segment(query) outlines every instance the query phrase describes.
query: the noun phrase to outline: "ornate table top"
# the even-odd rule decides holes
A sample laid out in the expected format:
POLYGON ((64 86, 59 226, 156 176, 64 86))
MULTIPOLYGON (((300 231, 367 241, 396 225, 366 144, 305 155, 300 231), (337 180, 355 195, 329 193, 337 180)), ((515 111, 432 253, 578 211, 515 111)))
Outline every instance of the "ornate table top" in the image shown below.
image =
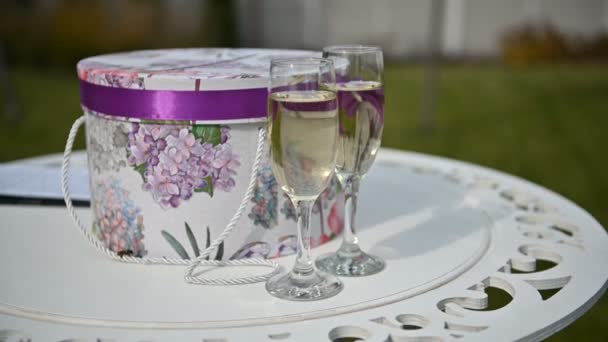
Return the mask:
MULTIPOLYGON (((604 229, 586 212, 557 194, 518 178, 470 164, 418 154, 383 149, 362 187, 359 222, 362 245, 387 260, 387 269, 376 276, 344 279, 345 291, 332 299, 310 303, 281 301, 265 293, 263 284, 222 287, 204 287, 184 284, 182 267, 122 264, 108 259, 90 247, 73 226, 64 207, 0 206, 2 238, 0 242, 0 340, 60 341, 73 339, 79 341, 275 341, 334 341, 349 337, 369 341, 538 340, 548 336, 576 320, 599 299, 607 286, 608 269, 595 266, 608 261, 608 237, 604 229), (488 303, 497 292, 504 292, 513 298, 504 307, 487 310, 488 303)), ((313 250, 316 255, 338 248, 336 241, 313 250)), ((257 272, 249 270, 212 270, 217 275, 228 272, 257 272)), ((90 217, 89 209, 79 209, 85 223, 90 217)), ((292 265, 292 256, 279 259, 284 266, 292 265)), ((57 157, 49 157, 36 162, 53 163, 57 157)))

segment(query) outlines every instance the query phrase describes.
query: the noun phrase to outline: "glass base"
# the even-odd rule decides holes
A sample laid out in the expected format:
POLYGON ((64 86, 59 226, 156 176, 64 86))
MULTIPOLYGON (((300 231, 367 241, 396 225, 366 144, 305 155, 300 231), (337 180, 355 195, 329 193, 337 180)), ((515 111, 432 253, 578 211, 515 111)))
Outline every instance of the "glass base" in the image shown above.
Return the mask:
POLYGON ((338 276, 347 276, 356 277, 372 275, 382 271, 385 267, 385 262, 378 257, 367 254, 357 247, 354 251, 347 252, 343 251, 343 248, 334 253, 326 254, 317 258, 316 265, 318 269, 338 276))
POLYGON ((292 272, 279 274, 269 279, 266 284, 266 289, 269 293, 278 298, 295 301, 311 301, 324 299, 337 295, 343 288, 343 284, 338 278, 330 274, 313 270, 308 275, 296 274, 292 272))

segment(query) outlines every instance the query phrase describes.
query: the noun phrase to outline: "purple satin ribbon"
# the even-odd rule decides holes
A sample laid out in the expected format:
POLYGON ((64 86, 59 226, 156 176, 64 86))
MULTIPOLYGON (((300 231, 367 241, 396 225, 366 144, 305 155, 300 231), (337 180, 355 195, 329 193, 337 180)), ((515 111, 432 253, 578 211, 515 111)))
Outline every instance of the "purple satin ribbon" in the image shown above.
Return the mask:
POLYGON ((151 120, 197 120, 214 121, 256 119, 265 118, 267 109, 267 96, 268 92, 266 88, 239 89, 233 90, 172 91, 131 89, 103 86, 80 80, 81 104, 91 110, 108 115, 151 120))

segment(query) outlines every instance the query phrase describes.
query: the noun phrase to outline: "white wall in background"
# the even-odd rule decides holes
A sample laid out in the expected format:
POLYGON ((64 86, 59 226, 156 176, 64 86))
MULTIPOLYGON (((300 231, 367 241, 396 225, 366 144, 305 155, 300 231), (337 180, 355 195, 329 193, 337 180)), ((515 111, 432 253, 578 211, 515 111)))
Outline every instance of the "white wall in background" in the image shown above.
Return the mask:
MULTIPOLYGON (((329 44, 357 42, 382 45, 388 57, 408 57, 423 55, 427 48, 431 1, 415 0, 236 0, 240 42, 242 46, 252 46, 286 48, 309 48, 318 49, 329 44)), ((499 54, 499 39, 507 31, 524 22, 537 21, 551 22, 561 30, 573 34, 594 34, 608 31, 608 0, 445 0, 446 11, 444 16, 442 46, 445 53, 454 56, 495 56, 499 54)))
POLYGON ((499 44, 501 36, 510 28, 514 27, 525 21, 524 9, 525 3, 530 0, 467 0, 464 15, 466 19, 464 26, 464 43, 463 54, 467 55, 482 56, 491 56, 499 53, 499 44))
POLYGON ((443 31, 443 49, 445 54, 456 56, 463 54, 464 42, 464 26, 466 18, 465 16, 466 0, 448 0, 446 3, 443 31))
POLYGON ((604 9, 608 1, 604 0, 542 0, 542 13, 543 17, 551 22, 564 31, 586 35, 595 34, 602 31, 607 31, 604 22, 604 9))

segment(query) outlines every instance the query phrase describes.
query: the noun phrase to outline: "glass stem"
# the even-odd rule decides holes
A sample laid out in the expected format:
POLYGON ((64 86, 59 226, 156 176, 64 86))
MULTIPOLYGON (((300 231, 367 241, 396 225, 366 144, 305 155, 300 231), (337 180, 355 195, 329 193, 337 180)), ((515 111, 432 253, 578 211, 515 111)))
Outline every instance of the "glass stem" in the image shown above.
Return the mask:
POLYGON ((297 219, 297 255, 295 264, 292 273, 294 280, 301 279, 303 280, 310 277, 314 272, 313 262, 311 256, 311 248, 310 243, 311 239, 310 226, 310 220, 315 200, 292 200, 296 211, 297 219))
POLYGON ((345 256, 349 257, 360 252, 360 249, 358 245, 358 240, 355 229, 355 220, 357 209, 357 203, 360 181, 360 177, 356 175, 351 175, 346 178, 343 185, 344 189, 345 197, 344 227, 343 232, 343 242, 338 252, 345 256))

